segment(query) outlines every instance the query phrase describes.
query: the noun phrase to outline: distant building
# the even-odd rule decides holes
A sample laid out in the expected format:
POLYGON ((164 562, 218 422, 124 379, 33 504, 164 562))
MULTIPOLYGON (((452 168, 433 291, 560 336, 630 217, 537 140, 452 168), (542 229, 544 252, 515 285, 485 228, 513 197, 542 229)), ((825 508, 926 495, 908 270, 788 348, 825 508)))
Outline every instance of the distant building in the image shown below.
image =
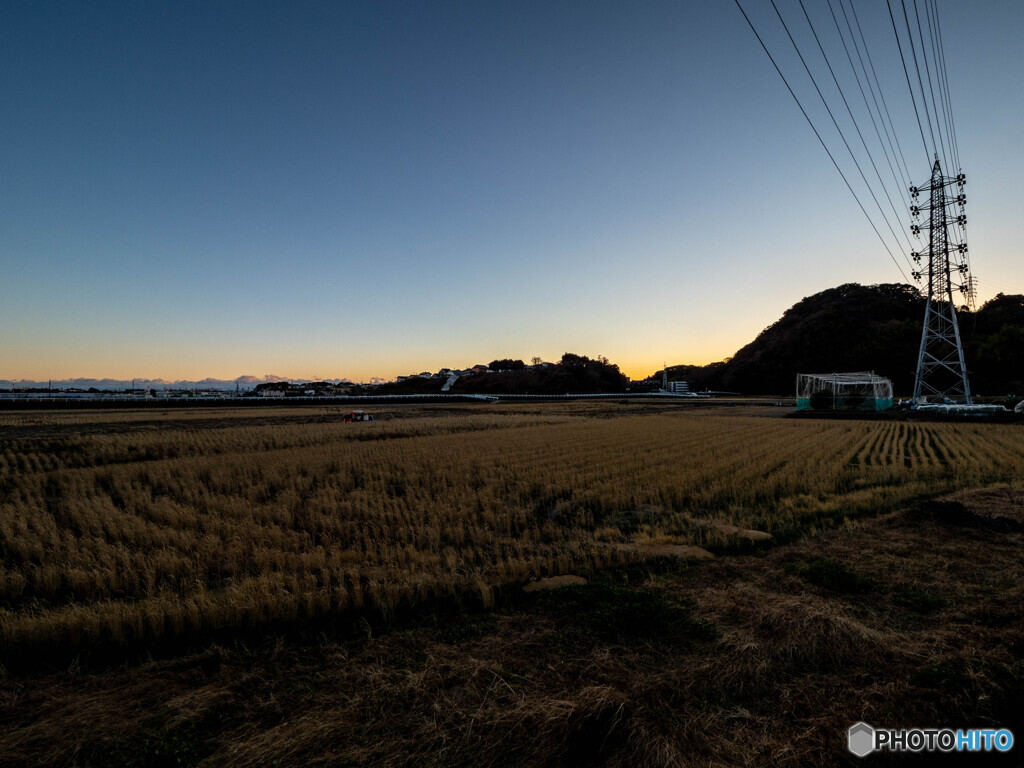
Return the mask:
POLYGON ((672 393, 687 394, 691 392, 687 381, 669 381, 668 391, 672 393))

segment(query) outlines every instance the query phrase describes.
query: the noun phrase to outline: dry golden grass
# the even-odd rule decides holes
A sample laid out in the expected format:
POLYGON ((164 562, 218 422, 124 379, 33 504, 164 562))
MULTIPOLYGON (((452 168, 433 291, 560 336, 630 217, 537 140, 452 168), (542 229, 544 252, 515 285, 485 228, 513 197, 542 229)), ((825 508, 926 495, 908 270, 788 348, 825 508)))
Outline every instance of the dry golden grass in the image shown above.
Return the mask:
POLYGON ((357 613, 388 617, 414 606, 462 596, 490 605, 494 589, 552 575, 582 573, 656 556, 674 546, 724 547, 743 544, 749 531, 763 531, 782 541, 898 507, 917 498, 1019 477, 1024 469, 1024 433, 1014 427, 873 422, 790 421, 685 411, 648 414, 633 407, 574 405, 445 409, 440 417, 422 409, 376 424, 345 424, 296 409, 295 423, 264 423, 250 411, 176 412, 156 421, 151 412, 4 414, 0 424, 0 631, 6 656, 102 646, 109 649, 357 613))
MULTIPOLYGON (((962 497, 978 514, 1007 516, 1013 524, 936 512, 935 504, 862 522, 752 556, 730 556, 658 571, 636 566, 597 576, 589 584, 519 597, 495 610, 428 617, 386 631, 302 640, 268 640, 257 646, 216 645, 197 655, 96 673, 61 671, 26 679, 0 680, 0 764, 54 766, 455 766, 826 766, 854 764, 845 746, 845 730, 859 719, 884 727, 1008 727, 1018 734, 1024 724, 1024 587, 1020 580, 1024 493, 1005 487, 962 497)), ((876 754, 879 764, 905 764, 876 754)), ((961 754, 949 764, 975 763, 961 754)))

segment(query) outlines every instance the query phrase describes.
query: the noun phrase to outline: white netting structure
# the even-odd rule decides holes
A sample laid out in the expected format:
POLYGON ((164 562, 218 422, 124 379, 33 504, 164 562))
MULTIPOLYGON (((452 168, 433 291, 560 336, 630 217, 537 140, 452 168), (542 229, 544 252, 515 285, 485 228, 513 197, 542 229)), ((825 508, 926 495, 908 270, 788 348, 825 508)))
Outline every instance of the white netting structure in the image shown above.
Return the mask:
POLYGON ((798 374, 796 380, 797 410, 835 411, 883 411, 893 406, 893 390, 891 380, 877 375, 872 372, 848 372, 846 373, 798 374))

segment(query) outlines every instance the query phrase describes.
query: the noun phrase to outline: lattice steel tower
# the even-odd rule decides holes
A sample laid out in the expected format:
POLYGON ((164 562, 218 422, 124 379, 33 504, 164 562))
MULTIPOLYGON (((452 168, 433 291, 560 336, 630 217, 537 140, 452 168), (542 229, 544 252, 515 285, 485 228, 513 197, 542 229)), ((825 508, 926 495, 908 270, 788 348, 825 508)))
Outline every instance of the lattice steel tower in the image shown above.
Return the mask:
POLYGON ((953 297, 954 288, 962 294, 967 304, 973 304, 974 295, 973 280, 969 274, 965 228, 967 216, 962 212, 967 199, 964 193, 965 175, 961 173, 954 177, 943 176, 939 161, 936 157, 929 182, 921 187, 911 187, 910 192, 915 201, 922 194, 928 195, 928 204, 921 206, 914 204, 909 208, 915 220, 911 227, 912 233, 919 238, 922 230, 928 230, 928 249, 926 253, 914 252, 912 256, 919 266, 925 254, 928 261, 924 272, 914 271, 914 278, 920 281, 922 274, 927 277, 928 293, 913 395, 915 403, 929 397, 969 404, 972 400, 953 297), (947 194, 947 189, 956 185, 956 197, 947 194), (927 213, 927 223, 917 223, 923 213, 927 213), (950 229, 958 242, 950 241, 950 229), (958 212, 951 211, 952 206, 958 206, 958 212))

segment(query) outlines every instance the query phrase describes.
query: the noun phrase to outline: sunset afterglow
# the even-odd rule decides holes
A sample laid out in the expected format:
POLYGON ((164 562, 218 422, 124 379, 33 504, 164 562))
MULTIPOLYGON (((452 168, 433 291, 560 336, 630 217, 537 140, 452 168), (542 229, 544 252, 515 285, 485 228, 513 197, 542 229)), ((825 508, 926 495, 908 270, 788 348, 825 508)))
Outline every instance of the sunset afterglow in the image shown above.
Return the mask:
MULTIPOLYGON (((488 3, 259 4, 8 4, 0 13, 0 86, 5 97, 0 242, 0 381, 94 378, 233 379, 243 375, 366 380, 510 357, 556 359, 565 351, 607 358, 637 378, 670 364, 711 362, 733 354, 802 297, 849 281, 867 284, 903 281, 732 3, 488 3)), ((1023 169, 1016 128, 1024 121, 1017 83, 1024 5, 941 3, 956 38, 949 73, 970 197, 971 254, 981 300, 1024 287, 1024 269, 1016 251, 1024 226, 1010 188, 1023 169)), ((926 180, 929 160, 918 146, 905 148, 911 167, 926 180)), ((880 66, 896 91, 903 76, 879 45, 880 66)), ((916 133, 909 105, 899 104, 893 119, 916 133)), ((880 38, 889 17, 873 13, 868 32, 880 38)))

